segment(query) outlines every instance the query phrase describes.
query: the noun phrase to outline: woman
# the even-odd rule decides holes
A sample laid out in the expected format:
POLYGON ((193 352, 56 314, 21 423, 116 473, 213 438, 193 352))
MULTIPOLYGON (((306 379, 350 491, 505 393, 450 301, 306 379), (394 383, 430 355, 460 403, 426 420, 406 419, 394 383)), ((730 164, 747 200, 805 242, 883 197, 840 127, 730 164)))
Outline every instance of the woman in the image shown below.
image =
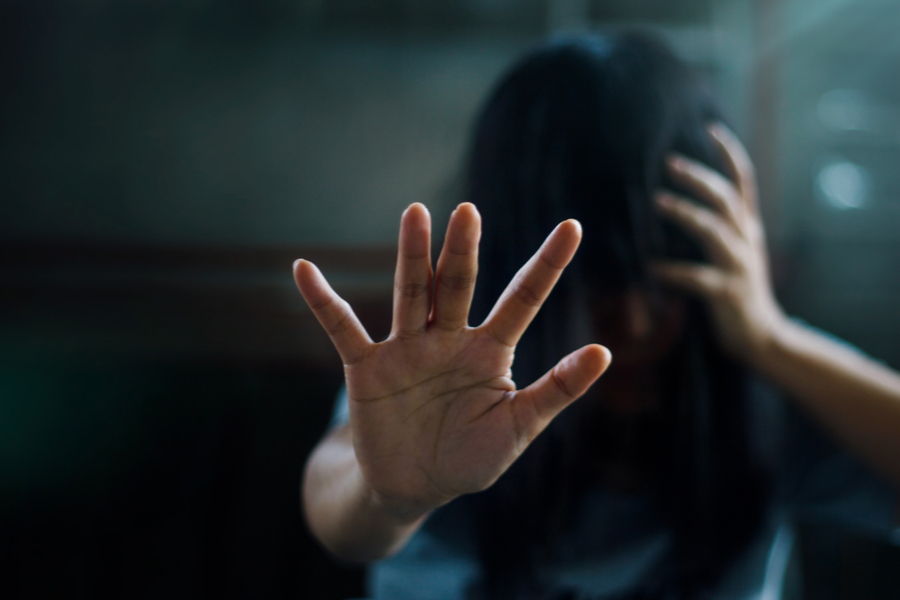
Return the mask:
POLYGON ((344 559, 370 561, 392 556, 372 567, 372 593, 389 598, 746 598, 778 593, 786 576, 791 506, 812 494, 826 514, 828 502, 862 490, 864 498, 831 516, 853 519, 865 514, 872 528, 889 529, 893 497, 886 487, 827 451, 800 456, 782 444, 809 449, 812 433, 750 376, 748 366, 780 385, 870 464, 900 484, 899 447, 891 432, 900 430, 900 378, 852 350, 784 317, 771 292, 750 164, 740 144, 722 126, 707 127, 721 117, 700 84, 666 49, 645 37, 626 36, 555 41, 527 56, 502 80, 476 125, 468 173, 469 201, 454 210, 434 275, 431 270, 428 214, 420 204, 409 207, 401 222, 392 334, 375 345, 310 262, 294 265, 298 286, 345 360, 347 410, 309 458, 304 484, 304 505, 311 530, 333 552, 344 559), (563 221, 529 260, 549 224, 573 216, 585 225, 585 246, 575 255, 582 233, 578 221, 563 221), (484 215, 485 268, 474 290, 481 219, 484 215), (609 364, 609 352, 591 341, 605 342, 617 362, 596 386, 587 391, 609 364), (832 490, 803 485, 823 473, 832 490), (541 312, 537 312, 569 261, 573 262, 541 312), (512 379, 513 353, 516 379, 534 383, 518 391, 512 379), (478 327, 467 326, 474 294, 473 309, 478 327), (554 420, 557 415, 583 393, 585 398, 554 420), (701 300, 691 300, 672 290, 685 289, 701 300))

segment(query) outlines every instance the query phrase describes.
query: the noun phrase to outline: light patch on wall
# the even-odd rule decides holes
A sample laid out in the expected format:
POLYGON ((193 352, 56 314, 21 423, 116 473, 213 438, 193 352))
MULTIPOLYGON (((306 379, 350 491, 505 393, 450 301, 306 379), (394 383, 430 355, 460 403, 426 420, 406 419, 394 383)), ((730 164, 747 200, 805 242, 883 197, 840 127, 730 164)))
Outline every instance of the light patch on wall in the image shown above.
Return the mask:
POLYGON ((818 171, 815 180, 815 188, 821 200, 831 207, 841 210, 865 208, 869 203, 870 177, 865 168, 846 160, 835 160, 827 163, 818 171))

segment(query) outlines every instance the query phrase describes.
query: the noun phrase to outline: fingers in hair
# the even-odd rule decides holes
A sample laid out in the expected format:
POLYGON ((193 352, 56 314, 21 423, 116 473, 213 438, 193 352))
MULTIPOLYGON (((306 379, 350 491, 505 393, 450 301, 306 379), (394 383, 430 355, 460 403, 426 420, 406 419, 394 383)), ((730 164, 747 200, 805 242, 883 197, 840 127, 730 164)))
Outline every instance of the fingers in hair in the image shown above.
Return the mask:
POLYGON ((721 174, 705 165, 680 155, 672 155, 666 161, 672 176, 692 194, 710 206, 736 227, 740 227, 744 220, 743 215, 744 210, 738 187, 721 174))
POLYGON ((688 233, 698 240, 712 262, 717 265, 727 267, 737 264, 737 246, 739 242, 738 234, 719 214, 686 199, 680 198, 668 193, 662 192, 657 194, 656 201, 657 205, 663 214, 685 229, 688 233))
POLYGON ((721 151, 726 161, 728 173, 736 183, 742 199, 747 208, 757 215, 758 209, 757 201, 758 193, 755 169, 747 151, 735 134, 721 122, 710 125, 708 130, 713 141, 721 151))

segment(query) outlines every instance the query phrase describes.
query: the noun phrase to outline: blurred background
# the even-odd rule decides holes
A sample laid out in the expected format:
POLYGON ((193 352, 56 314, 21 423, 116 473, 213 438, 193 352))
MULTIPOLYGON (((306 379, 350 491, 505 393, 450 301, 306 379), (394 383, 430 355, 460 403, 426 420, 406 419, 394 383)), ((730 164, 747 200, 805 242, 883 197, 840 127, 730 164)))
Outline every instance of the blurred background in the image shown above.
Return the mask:
MULTIPOLYGON (((332 562, 308 535, 298 508, 302 462, 328 423, 332 400, 341 382, 340 361, 293 287, 289 267, 297 256, 316 261, 377 337, 387 333, 393 260, 399 214, 413 200, 428 204, 440 229, 459 198, 459 171, 474 113, 496 78, 515 56, 549 33, 639 26, 656 32, 708 77, 757 163, 779 297, 790 312, 834 333, 897 368, 900 364, 900 4, 892 0, 221 0, 6 0, 0 4, 0 559, 2 597, 252 597, 346 598, 362 594, 362 571, 332 562)), ((810 523, 802 533, 807 598, 900 598, 900 556, 895 548, 810 523)))

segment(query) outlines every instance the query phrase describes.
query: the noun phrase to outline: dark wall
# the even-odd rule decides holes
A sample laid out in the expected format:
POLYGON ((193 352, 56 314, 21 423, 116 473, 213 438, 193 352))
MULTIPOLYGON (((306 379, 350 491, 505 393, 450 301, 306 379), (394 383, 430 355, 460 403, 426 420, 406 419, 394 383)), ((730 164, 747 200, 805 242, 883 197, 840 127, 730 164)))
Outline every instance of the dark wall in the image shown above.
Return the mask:
POLYGON ((229 598, 262 597, 347 598, 361 593, 361 572, 342 568, 328 559, 307 533, 298 508, 298 484, 302 461, 327 420, 327 407, 311 400, 333 391, 340 378, 290 366, 265 368, 242 365, 154 364, 94 356, 49 362, 25 359, 5 361, 2 377, 4 405, 2 511, 0 515, 0 548, 5 574, 0 583, 0 595, 9 598, 229 598))

